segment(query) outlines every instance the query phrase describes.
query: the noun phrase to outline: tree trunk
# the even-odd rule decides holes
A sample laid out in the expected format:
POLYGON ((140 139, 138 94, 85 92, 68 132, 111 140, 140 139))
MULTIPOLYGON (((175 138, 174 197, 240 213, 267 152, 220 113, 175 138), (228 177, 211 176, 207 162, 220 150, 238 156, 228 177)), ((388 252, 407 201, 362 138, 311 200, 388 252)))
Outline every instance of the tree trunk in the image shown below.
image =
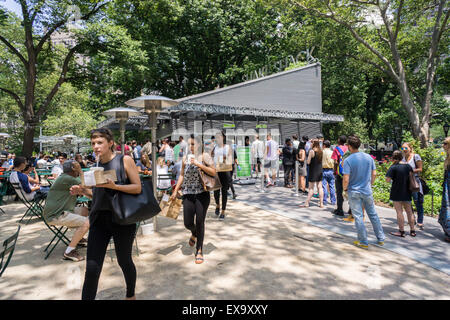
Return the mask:
POLYGON ((400 92, 402 104, 407 112, 413 136, 415 139, 419 139, 421 143, 421 147, 425 147, 428 145, 429 133, 429 121, 426 117, 421 123, 417 109, 411 97, 404 72, 400 61, 400 66, 401 68, 399 73, 400 75, 398 82, 398 87, 400 92))
POLYGON ((35 124, 32 120, 28 120, 30 121, 25 122, 25 126, 22 151, 22 156, 26 157, 27 158, 31 158, 33 150, 34 144, 34 140, 35 128, 36 128, 35 124))

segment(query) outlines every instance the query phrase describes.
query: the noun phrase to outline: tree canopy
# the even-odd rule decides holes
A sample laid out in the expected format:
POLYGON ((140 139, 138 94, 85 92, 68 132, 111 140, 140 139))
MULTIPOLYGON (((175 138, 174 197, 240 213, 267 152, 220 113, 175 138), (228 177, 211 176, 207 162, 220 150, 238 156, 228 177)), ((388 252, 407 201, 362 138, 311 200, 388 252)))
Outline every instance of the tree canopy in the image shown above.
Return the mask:
POLYGON ((450 121, 450 107, 444 96, 449 93, 450 73, 448 25, 449 10, 447 1, 421 0, 314 1, 310 0, 158 0, 65 1, 20 0, 24 17, 18 17, 0 6, 0 110, 2 120, 23 143, 22 153, 30 155, 33 147, 32 138, 37 134, 39 125, 43 125, 46 134, 85 134, 101 119, 101 111, 122 105, 125 101, 141 94, 161 94, 175 99, 241 82, 253 71, 305 50, 322 64, 323 112, 345 115, 345 123, 323 125, 324 133, 333 140, 341 133, 357 133, 366 140, 402 139, 394 128, 409 130, 424 143, 432 136, 443 135, 442 124, 450 121), (66 42, 56 41, 62 35, 66 42))

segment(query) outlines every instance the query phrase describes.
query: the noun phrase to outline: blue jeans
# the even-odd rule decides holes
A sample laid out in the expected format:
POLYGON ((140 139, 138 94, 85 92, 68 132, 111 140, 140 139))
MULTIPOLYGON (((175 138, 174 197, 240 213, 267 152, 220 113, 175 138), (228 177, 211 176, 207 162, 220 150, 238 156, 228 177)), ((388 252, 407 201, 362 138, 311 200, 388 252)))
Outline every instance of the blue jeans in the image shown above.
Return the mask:
POLYGON ((324 204, 327 204, 328 192, 327 184, 329 185, 330 191, 330 200, 332 205, 336 204, 335 182, 335 179, 334 174, 332 169, 324 169, 323 172, 323 178, 322 183, 324 195, 324 204))
POLYGON ((374 232, 379 242, 380 241, 384 241, 385 237, 381 223, 375 209, 373 197, 372 195, 365 195, 360 193, 352 192, 348 192, 348 201, 352 211, 353 216, 355 220, 355 225, 357 229, 358 237, 359 242, 364 245, 368 245, 367 231, 366 230, 363 219, 363 212, 362 208, 364 207, 369 218, 372 224, 374 232))
POLYGON ((438 220, 442 227, 446 236, 450 238, 450 170, 446 170, 445 173, 443 187, 442 199, 440 212, 438 220))
POLYGON ((423 223, 424 213, 423 203, 424 201, 424 195, 419 192, 415 192, 411 194, 414 201, 416 207, 418 219, 417 217, 417 223, 421 224, 423 223))

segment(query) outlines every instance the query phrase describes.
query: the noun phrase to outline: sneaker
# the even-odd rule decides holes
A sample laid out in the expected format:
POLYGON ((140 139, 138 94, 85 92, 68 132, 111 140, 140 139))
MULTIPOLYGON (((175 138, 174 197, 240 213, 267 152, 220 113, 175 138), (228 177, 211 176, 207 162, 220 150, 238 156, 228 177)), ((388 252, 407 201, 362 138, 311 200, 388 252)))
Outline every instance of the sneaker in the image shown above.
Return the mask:
POLYGON ((64 260, 71 260, 77 262, 84 260, 85 258, 78 253, 76 249, 74 249, 68 254, 65 253, 63 254, 64 260))
POLYGON ((359 241, 354 241, 353 244, 358 247, 364 249, 368 250, 366 249, 368 249, 368 245, 361 244, 359 241))
POLYGON ((87 247, 88 242, 87 241, 85 238, 83 238, 78 242, 77 247, 87 247))
POLYGON ((377 244, 378 245, 380 246, 384 246, 384 241, 378 241, 377 244))
POLYGON ((343 219, 343 221, 350 222, 354 222, 354 217, 351 215, 349 215, 349 216, 343 219))
POLYGON ((344 216, 344 215, 343 211, 336 209, 332 212, 334 215, 340 216, 344 216))
POLYGON ((216 208, 215 211, 215 215, 217 215, 217 217, 220 213, 220 208, 216 208))
POLYGON ((224 214, 220 214, 219 219, 220 220, 224 221, 223 220, 225 219, 225 215, 224 214))

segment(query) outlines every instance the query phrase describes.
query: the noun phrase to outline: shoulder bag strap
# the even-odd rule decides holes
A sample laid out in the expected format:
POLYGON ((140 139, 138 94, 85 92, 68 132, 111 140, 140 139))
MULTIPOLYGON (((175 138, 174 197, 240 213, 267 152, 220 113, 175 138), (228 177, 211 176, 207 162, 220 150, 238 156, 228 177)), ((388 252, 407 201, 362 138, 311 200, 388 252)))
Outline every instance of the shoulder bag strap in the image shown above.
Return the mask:
POLYGON ((127 180, 127 178, 124 163, 124 155, 123 154, 119 155, 120 159, 119 158, 120 164, 120 168, 121 180, 121 184, 126 184, 127 180))

